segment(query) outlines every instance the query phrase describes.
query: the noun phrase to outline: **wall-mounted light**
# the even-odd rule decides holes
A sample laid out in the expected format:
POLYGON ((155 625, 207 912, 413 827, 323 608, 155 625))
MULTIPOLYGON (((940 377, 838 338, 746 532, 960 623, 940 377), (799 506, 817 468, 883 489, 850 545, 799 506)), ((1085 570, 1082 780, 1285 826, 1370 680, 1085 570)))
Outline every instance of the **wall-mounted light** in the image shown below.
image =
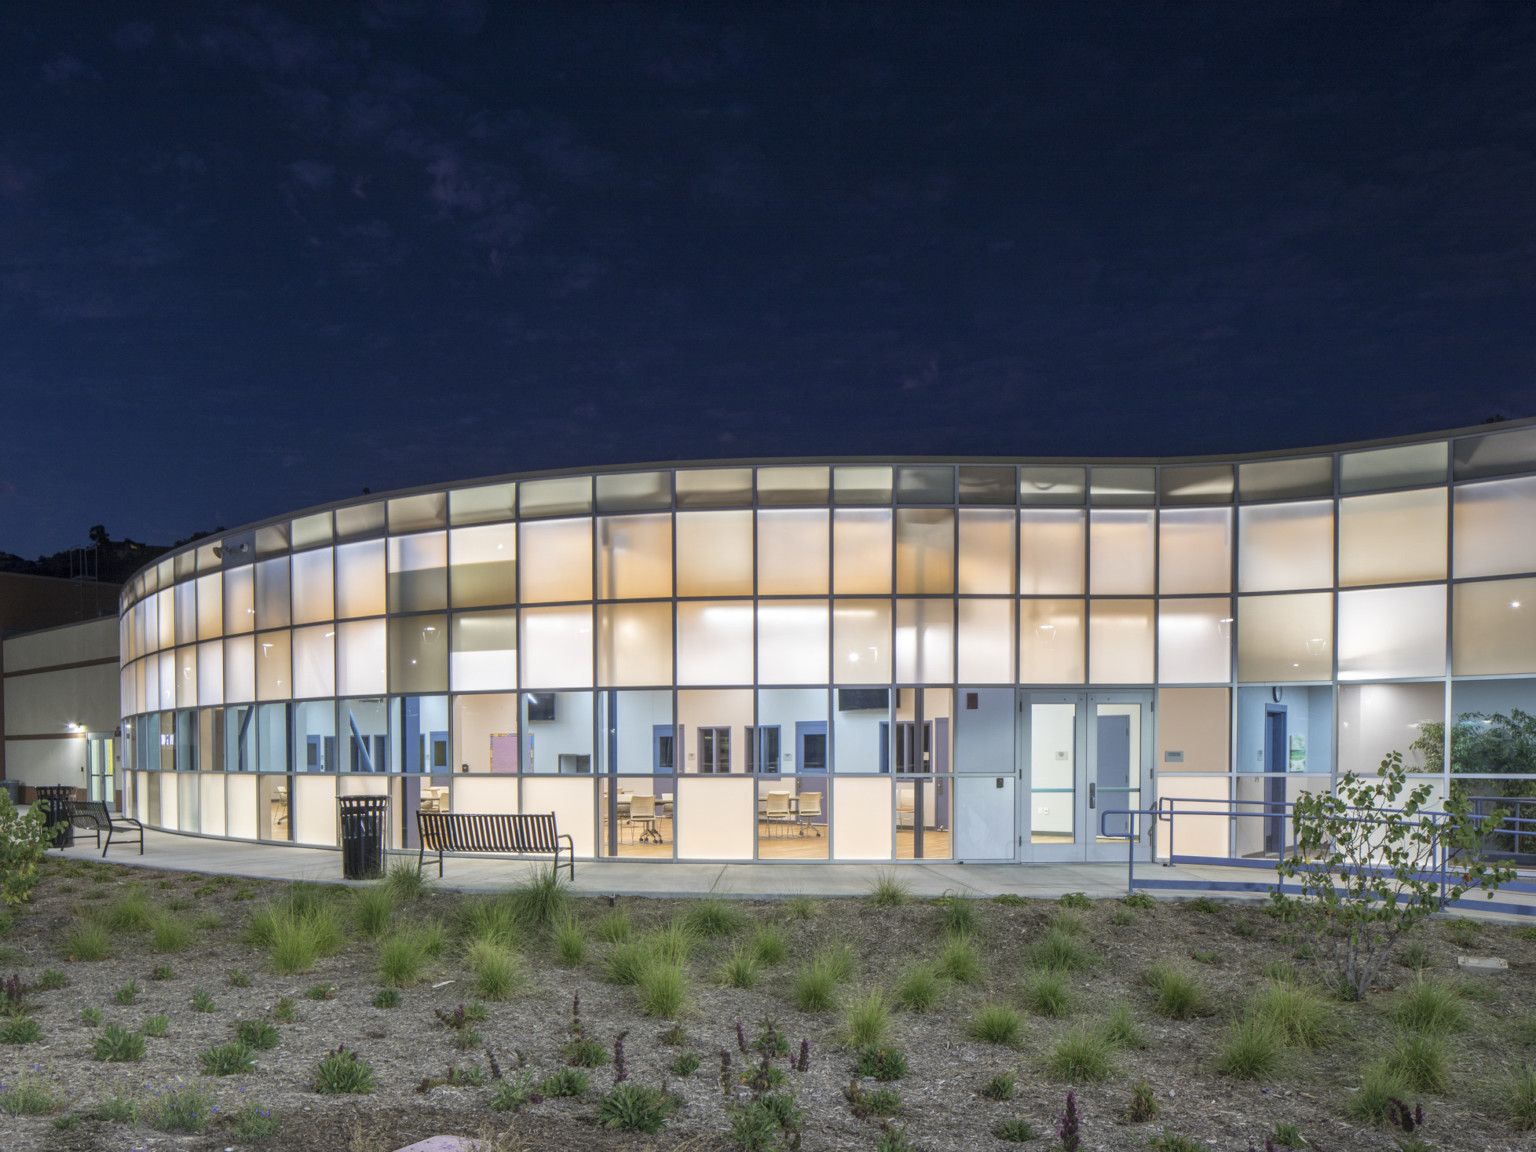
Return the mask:
POLYGON ((1049 624, 1038 625, 1036 630, 1038 635, 1042 642, 1049 643, 1055 639, 1057 630, 1055 625, 1049 624))
POLYGON ((1319 637, 1315 637, 1306 641, 1305 646, 1308 655, 1315 656, 1322 654, 1326 650, 1327 644, 1327 639, 1319 637))

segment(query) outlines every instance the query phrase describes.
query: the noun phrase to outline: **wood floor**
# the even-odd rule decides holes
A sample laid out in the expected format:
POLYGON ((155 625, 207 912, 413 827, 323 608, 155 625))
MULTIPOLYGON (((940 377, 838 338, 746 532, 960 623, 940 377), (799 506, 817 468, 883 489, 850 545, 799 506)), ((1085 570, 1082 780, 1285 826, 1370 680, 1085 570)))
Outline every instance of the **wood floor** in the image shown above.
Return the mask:
MULTIPOLYGON (((822 825, 820 837, 810 830, 801 835, 795 830, 760 823, 757 841, 757 860, 813 860, 829 858, 828 829, 822 825)), ((674 826, 669 817, 656 820, 656 827, 662 838, 660 843, 638 841, 638 828, 625 824, 619 826, 618 858, 669 859, 673 857, 674 826)), ((923 859, 947 860, 952 858, 952 833, 946 830, 925 829, 923 859)), ((914 838, 911 828, 902 828, 896 832, 896 859, 914 859, 914 838)), ((607 843, 607 828, 604 824, 601 844, 607 843)))

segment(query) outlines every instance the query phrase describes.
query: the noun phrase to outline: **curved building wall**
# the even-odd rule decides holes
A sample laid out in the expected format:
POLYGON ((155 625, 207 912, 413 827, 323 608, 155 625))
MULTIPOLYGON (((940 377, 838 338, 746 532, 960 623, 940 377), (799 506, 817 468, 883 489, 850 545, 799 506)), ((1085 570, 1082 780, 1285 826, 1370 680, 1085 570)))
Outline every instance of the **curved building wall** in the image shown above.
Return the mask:
POLYGON ((1123 858, 1127 834, 1149 849, 1145 828, 1125 813, 1154 799, 1237 802, 1255 818, 1181 821, 1177 852, 1219 856, 1273 853, 1286 830, 1265 808, 1397 749, 1425 777, 1481 795, 1527 790, 1513 738, 1536 696, 1536 426, 1229 461, 792 462, 679 465, 480 481, 329 506, 197 543, 138 573, 121 598, 121 686, 129 805, 141 820, 171 831, 318 845, 336 843, 336 795, 389 793, 393 847, 414 847, 416 810, 555 811, 582 855, 670 859, 1023 860, 1123 858))

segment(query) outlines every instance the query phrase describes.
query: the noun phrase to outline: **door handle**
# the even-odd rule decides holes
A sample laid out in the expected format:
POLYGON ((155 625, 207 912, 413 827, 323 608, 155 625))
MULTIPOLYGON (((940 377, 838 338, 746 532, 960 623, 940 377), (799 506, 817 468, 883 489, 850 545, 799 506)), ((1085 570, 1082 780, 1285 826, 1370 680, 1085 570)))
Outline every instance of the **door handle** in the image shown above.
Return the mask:
POLYGON ((1089 809, 1096 809, 1096 783, 1090 783, 1088 787, 1089 795, 1089 809))

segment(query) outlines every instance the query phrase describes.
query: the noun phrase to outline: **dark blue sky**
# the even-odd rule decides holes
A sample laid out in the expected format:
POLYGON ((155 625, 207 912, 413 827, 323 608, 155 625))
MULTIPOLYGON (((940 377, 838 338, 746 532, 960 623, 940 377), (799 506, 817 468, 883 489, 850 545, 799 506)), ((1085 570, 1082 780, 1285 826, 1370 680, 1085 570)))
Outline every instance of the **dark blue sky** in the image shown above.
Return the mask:
POLYGON ((1263 450, 1414 432, 1536 413, 1536 6, 1526 4, 1074 3, 483 4, 378 2, 373 4, 11 3, 0 13, 0 549, 31 555, 82 542, 91 523, 154 542, 373 490, 515 470, 661 459, 810 454, 1171 454, 1263 450))

